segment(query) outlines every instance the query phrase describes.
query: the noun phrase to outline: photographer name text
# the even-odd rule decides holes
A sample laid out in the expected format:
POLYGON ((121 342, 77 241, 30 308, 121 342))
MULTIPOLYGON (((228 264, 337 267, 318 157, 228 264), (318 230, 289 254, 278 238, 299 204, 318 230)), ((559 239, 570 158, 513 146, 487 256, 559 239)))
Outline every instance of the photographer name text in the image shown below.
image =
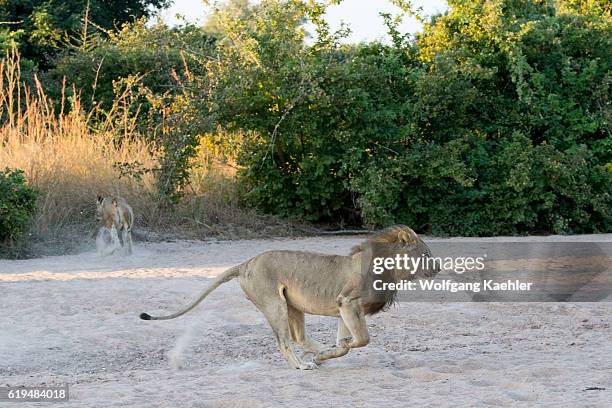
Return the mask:
POLYGON ((397 290, 404 291, 431 291, 450 292, 454 293, 459 292, 466 292, 470 291, 476 293, 483 291, 530 291, 534 282, 523 282, 519 280, 509 280, 501 282, 497 282, 492 280, 484 280, 476 282, 459 282, 448 280, 434 281, 430 280, 426 281, 422 280, 416 281, 402 280, 398 282, 384 282, 381 280, 374 280, 373 285, 374 289, 380 291, 393 291, 397 290))

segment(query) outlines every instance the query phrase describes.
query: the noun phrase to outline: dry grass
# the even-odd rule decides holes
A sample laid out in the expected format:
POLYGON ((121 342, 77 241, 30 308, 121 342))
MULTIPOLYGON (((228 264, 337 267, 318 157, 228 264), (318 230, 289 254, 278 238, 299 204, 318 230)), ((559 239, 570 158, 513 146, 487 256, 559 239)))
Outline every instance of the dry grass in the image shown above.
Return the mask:
POLYGON ((39 190, 38 210, 32 228, 32 242, 39 242, 37 253, 57 253, 76 249, 82 241, 82 236, 88 236, 87 244, 96 228, 94 218, 96 193, 121 195, 132 205, 135 212, 138 235, 160 234, 164 237, 203 238, 217 235, 224 238, 253 237, 269 234, 287 234, 287 224, 260 216, 240 205, 234 175, 234 166, 219 162, 220 152, 202 145, 194 161, 195 167, 183 202, 171 211, 161 209, 157 198, 153 173, 147 172, 138 177, 122 174, 117 163, 137 163, 140 168, 151 169, 158 167, 157 149, 152 143, 144 141, 131 127, 122 126, 119 135, 115 125, 125 110, 115 109, 93 128, 91 119, 94 115, 83 112, 78 98, 70 99, 70 112, 63 111, 67 103, 64 97, 56 106, 49 100, 38 80, 31 87, 22 82, 19 67, 19 56, 12 51, 0 63, 0 115, 2 122, 0 129, 0 167, 18 168, 24 170, 28 183, 39 190))

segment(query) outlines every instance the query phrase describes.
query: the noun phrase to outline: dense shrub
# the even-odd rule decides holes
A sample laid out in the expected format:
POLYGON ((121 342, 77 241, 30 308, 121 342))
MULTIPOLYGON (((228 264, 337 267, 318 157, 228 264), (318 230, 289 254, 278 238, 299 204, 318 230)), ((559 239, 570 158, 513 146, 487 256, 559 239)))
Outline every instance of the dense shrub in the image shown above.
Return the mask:
POLYGON ((142 19, 130 24, 125 24, 115 32, 109 32, 108 38, 92 35, 84 45, 64 49, 53 59, 54 66, 41 78, 56 100, 62 92, 62 82, 65 77, 70 85, 74 85, 87 112, 98 103, 102 109, 109 110, 116 98, 116 83, 122 78, 133 76, 141 77, 139 84, 156 94, 161 95, 173 89, 188 74, 202 74, 195 59, 210 53, 214 45, 214 38, 193 25, 170 28, 161 23, 146 27, 146 20, 142 19))
POLYGON ((36 207, 37 192, 32 188, 27 185, 22 170, 12 170, 7 168, 0 173, 0 243, 3 247, 3 253, 12 248, 27 231, 35 211, 36 207))
POLYGON ((591 12, 580 14, 555 8, 552 2, 528 2, 450 1, 451 12, 427 26, 416 45, 421 63, 414 77, 410 129, 402 134, 397 155, 367 162, 352 184, 359 195, 365 221, 374 224, 402 222, 417 226, 428 224, 435 233, 467 235, 513 234, 530 231, 547 231, 559 233, 609 232, 612 227, 612 198, 610 96, 611 55, 605 50, 610 48, 612 23, 608 15, 591 12), (377 182, 381 175, 389 179, 377 182))
POLYGON ((167 6, 170 2, 165 0, 26 0, 9 0, 0 2, 0 19, 3 23, 0 33, 0 45, 8 39, 17 39, 20 45, 20 52, 24 58, 37 63, 43 68, 48 68, 53 55, 72 41, 74 37, 82 35, 86 28, 99 32, 103 32, 123 23, 135 19, 152 15, 155 9, 167 6), (88 21, 83 25, 86 17, 88 21))
POLYGON ((393 45, 369 44, 338 46, 331 34, 307 48, 296 33, 308 13, 296 6, 281 8, 270 4, 256 11, 245 24, 229 23, 228 37, 241 35, 241 43, 231 43, 224 51, 217 106, 222 108, 219 118, 224 124, 255 131, 243 146, 240 161, 244 168, 240 175, 248 200, 264 211, 318 221, 359 221, 375 226, 401 222, 442 234, 473 235, 517 234, 532 231, 571 233, 611 231, 612 144, 610 118, 611 18, 597 3, 579 2, 481 1, 450 1, 451 12, 433 19, 414 42, 400 35, 390 23, 393 45))

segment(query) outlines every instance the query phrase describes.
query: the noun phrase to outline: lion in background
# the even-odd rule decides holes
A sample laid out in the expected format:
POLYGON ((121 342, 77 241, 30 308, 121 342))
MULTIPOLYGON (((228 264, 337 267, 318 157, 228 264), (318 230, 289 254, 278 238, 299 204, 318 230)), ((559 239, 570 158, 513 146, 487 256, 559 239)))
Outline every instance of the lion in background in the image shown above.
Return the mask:
POLYGON ((372 284, 377 278, 387 282, 396 282, 434 276, 437 270, 420 270, 414 274, 402 269, 388 270, 380 275, 372 274, 372 257, 403 255, 414 257, 431 256, 430 249, 411 228, 402 225, 389 228, 373 236, 354 248, 348 256, 319 254, 310 252, 279 250, 265 252, 220 274, 203 292, 196 300, 184 309, 171 315, 155 317, 143 312, 139 317, 144 320, 164 320, 176 318, 190 311, 220 285, 238 277, 241 286, 248 299, 264 314, 273 330, 279 349, 293 367, 300 369, 313 369, 323 361, 345 355, 353 348, 366 346, 370 340, 365 317, 385 309, 393 303, 397 294, 395 290, 377 291, 372 284), (338 317, 338 329, 335 347, 328 347, 311 338, 305 331, 305 313, 319 315, 338 317), (293 341, 314 354, 313 362, 306 362, 294 351, 293 341))
MULTIPOLYGON (((99 233, 99 238, 101 237, 105 227, 110 235, 110 249, 105 252, 110 254, 120 247, 123 247, 126 254, 131 254, 133 249, 131 233, 133 228, 134 216, 131 206, 121 197, 104 197, 98 195, 96 201, 96 217, 98 222, 102 222, 103 225, 99 233), (121 237, 119 240, 119 233, 121 237)), ((101 250, 100 245, 98 249, 101 255, 104 255, 101 250)))

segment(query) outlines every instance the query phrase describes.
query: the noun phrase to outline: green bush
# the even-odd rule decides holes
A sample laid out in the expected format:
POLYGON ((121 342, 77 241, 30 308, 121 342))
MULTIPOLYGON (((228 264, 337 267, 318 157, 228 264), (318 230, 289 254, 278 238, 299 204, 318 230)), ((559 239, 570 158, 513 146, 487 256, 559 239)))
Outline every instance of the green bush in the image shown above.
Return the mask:
MULTIPOLYGON (((186 73, 201 74, 198 70, 199 64, 194 63, 194 58, 209 54, 214 44, 215 38, 192 25, 170 28, 160 23, 149 27, 145 26, 146 20, 142 19, 131 23, 124 23, 117 32, 111 32, 108 38, 93 35, 85 46, 65 48, 53 59, 54 67, 42 75, 42 79, 54 99, 60 100, 62 92, 72 93, 71 85, 75 85, 75 90, 80 96, 86 111, 97 105, 104 110, 110 110, 117 97, 116 87, 121 78, 136 76, 142 77, 138 84, 159 95, 180 90, 179 83, 185 79, 186 73), (68 82, 68 89, 62 89, 64 77, 68 82)), ((148 103, 144 107, 148 111, 148 103)))
POLYGON ((37 194, 36 190, 28 186, 23 175, 23 171, 18 169, 13 170, 7 168, 2 172, 0 172, 0 242, 5 252, 11 252, 19 242, 28 229, 32 218, 36 209, 37 194))
POLYGON ((364 222, 377 225, 399 222, 417 226, 428 225, 437 234, 470 235, 516 234, 537 231, 560 233, 606 232, 612 230, 612 163, 610 112, 610 77, 612 57, 602 50, 611 47, 612 19, 595 7, 582 13, 564 9, 562 4, 507 1, 450 1, 451 12, 426 26, 416 45, 419 63, 411 79, 414 93, 405 100, 412 106, 405 130, 385 142, 395 144, 396 155, 380 152, 376 159, 360 163, 351 184, 358 196, 364 222))
POLYGON ((242 147, 240 179, 250 203, 265 211, 314 221, 359 222, 376 227, 400 222, 440 234, 467 235, 520 234, 530 232, 579 233, 612 231, 612 137, 610 101, 611 44, 612 21, 596 2, 454 0, 449 13, 432 19, 415 41, 399 35, 391 23, 392 45, 370 43, 344 47, 328 41, 305 47, 295 33, 306 13, 298 7, 279 10, 264 4, 248 22, 229 24, 241 33, 242 43, 231 43, 224 56, 218 96, 219 120, 225 125, 254 131, 242 147))
POLYGON ((87 16, 89 32, 104 32, 125 22, 153 15, 156 8, 162 8, 168 6, 171 1, 163 0, 36 0, 17 1, 9 0, 0 2, 0 19, 3 23, 3 28, 0 32, 0 43, 5 36, 19 36, 19 49, 22 56, 37 63, 42 68, 48 68, 53 57, 61 48, 74 41, 73 37, 81 36, 84 31, 83 20, 87 16))

